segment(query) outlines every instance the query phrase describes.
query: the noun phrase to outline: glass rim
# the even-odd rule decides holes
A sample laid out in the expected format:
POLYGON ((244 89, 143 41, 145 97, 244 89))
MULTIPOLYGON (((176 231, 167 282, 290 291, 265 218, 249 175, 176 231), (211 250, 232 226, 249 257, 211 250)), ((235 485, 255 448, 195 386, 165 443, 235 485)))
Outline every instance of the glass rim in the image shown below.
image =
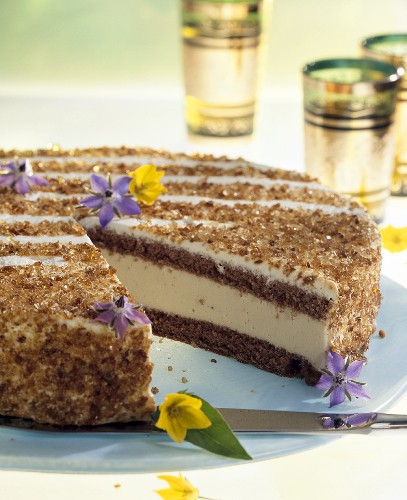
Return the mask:
POLYGON ((315 87, 319 87, 322 90, 326 91, 328 85, 332 91, 342 93, 368 93, 388 90, 392 88, 396 88, 404 75, 404 71, 402 67, 397 67, 391 63, 375 59, 363 58, 331 58, 312 61, 303 66, 302 71, 304 80, 310 83, 315 87), (343 82, 330 78, 318 78, 313 76, 313 72, 325 69, 335 69, 348 68, 363 69, 363 67, 370 70, 383 72, 384 76, 375 80, 365 79, 354 82, 343 82))
MULTIPOLYGON (((393 41, 397 41, 402 40, 407 42, 407 32, 400 32, 398 33, 392 33, 377 35, 366 37, 361 41, 362 46, 371 50, 374 50, 371 45, 378 42, 393 41)), ((400 55, 398 54, 394 54, 390 52, 376 51, 376 52, 385 54, 390 55, 400 55)))

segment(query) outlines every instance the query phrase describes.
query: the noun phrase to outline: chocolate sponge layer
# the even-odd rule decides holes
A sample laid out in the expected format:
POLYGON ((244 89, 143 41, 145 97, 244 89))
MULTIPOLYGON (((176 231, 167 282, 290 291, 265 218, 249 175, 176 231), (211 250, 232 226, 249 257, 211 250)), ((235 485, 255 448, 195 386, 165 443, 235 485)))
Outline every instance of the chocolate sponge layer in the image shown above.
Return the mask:
POLYGON ((253 338, 249 336, 209 322, 194 320, 152 309, 148 309, 148 314, 153 323, 155 335, 162 336, 176 340, 222 355, 233 358, 240 362, 254 365, 258 368, 286 377, 296 377, 305 378, 306 382, 313 385, 318 381, 320 374, 305 358, 277 347, 266 341, 253 338))

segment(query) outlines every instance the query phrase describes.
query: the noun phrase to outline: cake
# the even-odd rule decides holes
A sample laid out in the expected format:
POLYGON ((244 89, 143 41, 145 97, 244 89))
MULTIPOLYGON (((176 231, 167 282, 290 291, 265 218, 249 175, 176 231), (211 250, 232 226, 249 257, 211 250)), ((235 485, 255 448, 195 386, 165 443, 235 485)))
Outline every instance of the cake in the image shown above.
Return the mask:
MULTIPOLYGON (((2 268, 9 292, 2 302, 2 311, 10 307, 10 322, 26 313, 31 328, 38 329, 40 323, 45 347, 33 346, 42 363, 33 366, 31 351, 21 362, 17 362, 27 343, 18 342, 23 327, 2 326, 2 350, 11 349, 13 357, 5 358, 0 366, 26 366, 14 375, 2 368, 0 400, 0 413, 16 414, 44 421, 48 410, 16 408, 3 380, 16 380, 14 387, 31 383, 26 379, 31 370, 52 370, 45 378, 53 382, 45 396, 44 409, 57 399, 72 401, 72 413, 83 411, 75 399, 89 389, 85 399, 96 405, 87 417, 71 419, 78 423, 133 419, 146 414, 153 404, 148 388, 152 368, 148 358, 149 326, 135 326, 126 336, 125 343, 116 342, 107 326, 95 322, 91 304, 119 294, 137 297, 152 321, 155 334, 191 344, 283 376, 305 378, 308 383, 316 383, 329 349, 354 359, 362 359, 373 333, 380 300, 379 280, 381 260, 381 242, 378 228, 358 203, 323 186, 303 173, 256 165, 241 159, 216 158, 210 155, 186 155, 140 148, 99 148, 68 150, 55 147, 46 150, 1 152, 3 163, 16 156, 29 159, 35 173, 48 180, 48 185, 36 185, 23 197, 2 188, 2 254, 7 258, 2 268), (98 217, 79 205, 89 189, 90 173, 123 175, 149 162, 166 171, 162 180, 167 190, 153 205, 141 207, 141 215, 115 218, 102 230, 98 217), (108 371, 123 391, 117 399, 117 414, 96 415, 96 408, 112 396, 96 391, 100 365, 95 369, 95 359, 104 359, 103 352, 107 355, 108 371), (85 351, 77 358, 92 371, 89 380, 75 387, 74 362, 50 367, 54 355, 57 363, 81 345, 85 351), (134 407, 124 410, 135 386, 124 368, 127 354, 138 352, 139 364, 131 369, 140 390, 134 407), (50 278, 57 272, 63 283, 75 285, 76 300, 66 301, 63 293, 53 295, 50 278), (32 273, 41 275, 41 286, 35 286, 31 296, 25 291, 23 304, 10 306, 16 285, 24 291, 32 273), (47 304, 36 314, 39 290, 49 293, 55 311, 47 304), (58 393, 64 384, 72 378, 72 395, 67 397, 58 393), (69 267, 55 265, 56 261, 69 255, 69 267), (42 243, 34 243, 37 234, 47 234, 42 243), (56 332, 50 345, 48 329, 56 332), (25 257, 36 262, 8 260, 25 257), (81 283, 86 270, 90 281, 81 283), (116 271, 119 282, 104 258, 116 271)), ((54 422, 64 417, 56 409, 54 422)))

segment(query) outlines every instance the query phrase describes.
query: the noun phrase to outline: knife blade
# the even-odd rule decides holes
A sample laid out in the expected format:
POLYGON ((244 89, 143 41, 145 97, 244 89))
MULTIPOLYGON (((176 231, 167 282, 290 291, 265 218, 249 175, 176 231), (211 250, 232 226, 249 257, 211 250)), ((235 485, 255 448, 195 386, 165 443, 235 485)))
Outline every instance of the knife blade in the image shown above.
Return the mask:
MULTIPOLYGON (((307 434, 336 432, 367 432, 377 429, 384 429, 407 428, 407 415, 401 415, 378 413, 322 413, 273 410, 218 408, 218 410, 235 433, 272 433, 307 434)), ((136 422, 118 423, 90 426, 60 426, 37 423, 31 420, 16 417, 0 416, 0 427, 7 427, 37 431, 50 432, 77 433, 158 433, 162 432, 154 426, 153 422, 136 422)))

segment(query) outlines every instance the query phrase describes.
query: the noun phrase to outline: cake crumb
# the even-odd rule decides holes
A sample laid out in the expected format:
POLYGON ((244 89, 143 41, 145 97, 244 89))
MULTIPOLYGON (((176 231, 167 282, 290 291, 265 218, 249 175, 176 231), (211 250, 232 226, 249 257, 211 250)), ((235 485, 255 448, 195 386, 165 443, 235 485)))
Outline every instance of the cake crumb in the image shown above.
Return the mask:
POLYGON ((386 332, 382 329, 380 329, 378 333, 380 334, 378 335, 382 338, 385 338, 386 334, 386 332))
POLYGON ((217 360, 214 358, 213 357, 210 361, 212 362, 210 363, 217 363, 217 360))
POLYGON ((182 377, 181 380, 181 382, 185 384, 186 382, 187 384, 188 380, 186 377, 182 377))
POLYGON ((172 366, 168 366, 167 370, 169 371, 173 371, 173 367, 172 366))
POLYGON ((115 483, 114 488, 120 488, 121 486, 121 484, 116 484, 115 483))
POLYGON ((158 393, 159 391, 160 390, 156 387, 152 387, 151 390, 151 391, 154 395, 158 393))
POLYGON ((164 341, 164 338, 162 337, 160 337, 158 342, 161 343, 165 342, 164 341))

